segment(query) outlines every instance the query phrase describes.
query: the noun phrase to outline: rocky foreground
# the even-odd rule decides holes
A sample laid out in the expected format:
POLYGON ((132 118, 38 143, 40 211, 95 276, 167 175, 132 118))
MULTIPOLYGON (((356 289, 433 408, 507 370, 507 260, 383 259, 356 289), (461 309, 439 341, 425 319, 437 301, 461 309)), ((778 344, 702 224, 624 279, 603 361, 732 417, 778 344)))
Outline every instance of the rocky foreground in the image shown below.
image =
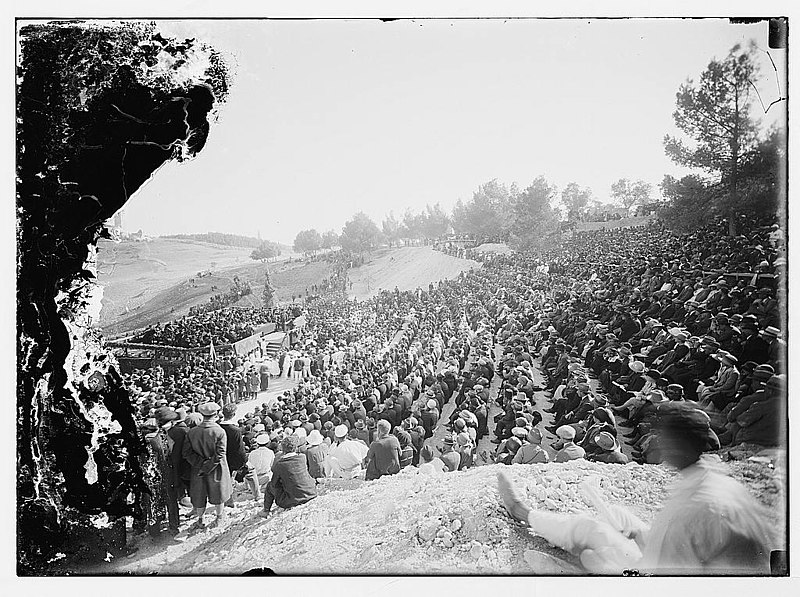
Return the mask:
MULTIPOLYGON (((257 505, 238 506, 223 526, 192 535, 178 544, 142 545, 137 553, 111 563, 99 573, 168 574, 241 574, 257 568, 268 568, 279 574, 582 574, 577 559, 530 533, 512 520, 499 505, 496 478, 498 470, 504 469, 537 508, 564 513, 577 513, 591 510, 579 493, 579 482, 589 476, 599 479, 601 493, 608 502, 624 505, 648 523, 664 501, 675 473, 660 465, 608 465, 581 460, 562 464, 485 466, 432 478, 408 468, 395 476, 372 482, 335 481, 321 488, 322 495, 305 505, 286 511, 278 510, 268 519, 259 518, 257 505)), ((785 529, 784 478, 776 453, 746 454, 731 455, 744 459, 722 463, 768 508, 775 530, 785 529)))

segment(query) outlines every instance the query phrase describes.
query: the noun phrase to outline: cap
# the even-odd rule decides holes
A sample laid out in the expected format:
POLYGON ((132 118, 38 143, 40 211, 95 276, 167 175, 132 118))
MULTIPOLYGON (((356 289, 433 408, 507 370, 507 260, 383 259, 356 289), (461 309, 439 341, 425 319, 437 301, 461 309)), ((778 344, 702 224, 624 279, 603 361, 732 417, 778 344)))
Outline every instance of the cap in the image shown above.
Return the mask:
POLYGON ((334 431, 335 437, 340 438, 342 438, 346 436, 348 432, 348 428, 344 425, 342 424, 336 427, 334 431))
POLYGON ((571 440, 575 438, 576 433, 574 428, 568 425, 564 425, 556 429, 556 434, 559 438, 567 440, 571 440))
POLYGON ((211 416, 216 414, 220 409, 219 405, 215 402, 206 402, 197 406, 197 411, 204 416, 211 416))

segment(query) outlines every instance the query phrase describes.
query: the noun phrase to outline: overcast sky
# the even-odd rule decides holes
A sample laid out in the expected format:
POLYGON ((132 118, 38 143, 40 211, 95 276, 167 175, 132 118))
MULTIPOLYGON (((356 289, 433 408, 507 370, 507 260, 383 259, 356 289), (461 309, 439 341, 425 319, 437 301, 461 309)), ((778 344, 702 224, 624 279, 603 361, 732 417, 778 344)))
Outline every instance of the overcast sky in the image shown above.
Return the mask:
MULTIPOLYGON (((290 243, 300 229, 339 230, 350 216, 361 209, 378 222, 391 210, 400 218, 407 207, 416 211, 437 201, 449 211, 458 199, 468 200, 478 185, 493 178, 524 187, 541 173, 560 188, 572 181, 592 189, 596 198, 608 201, 610 185, 621 177, 646 180, 656 186, 665 173, 682 173, 663 155, 663 134, 676 132, 671 118, 678 86, 689 77, 697 77, 712 57, 723 57, 733 45, 754 39, 760 48, 767 49, 767 24, 731 25, 726 19, 664 20, 482 20, 399 21, 357 20, 281 21, 160 21, 165 34, 204 39, 231 57, 236 73, 229 99, 221 108, 206 147, 192 162, 166 164, 125 207, 125 228, 154 235, 213 231, 237 233, 290 243)), ((777 96, 775 75, 764 52, 764 69, 760 90, 766 104, 777 96)), ((783 75, 784 51, 770 50, 783 75)), ((774 106, 766 120, 771 122, 783 106, 774 106)))

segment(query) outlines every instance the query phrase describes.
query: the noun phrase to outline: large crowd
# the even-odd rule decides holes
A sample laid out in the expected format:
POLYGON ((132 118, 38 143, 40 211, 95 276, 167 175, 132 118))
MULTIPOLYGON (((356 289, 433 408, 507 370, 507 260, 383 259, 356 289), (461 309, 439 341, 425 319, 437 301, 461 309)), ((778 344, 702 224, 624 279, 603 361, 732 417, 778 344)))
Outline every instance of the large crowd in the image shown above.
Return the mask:
POLYGON ((254 334, 257 327, 267 323, 285 324, 292 321, 299 313, 299 307, 294 306, 266 308, 229 307, 187 315, 162 325, 160 322, 145 329, 132 338, 133 342, 145 344, 170 346, 182 348, 191 348, 208 347, 212 343, 218 346, 237 342, 254 334))
MULTIPOLYGON (((206 501, 216 506, 219 520, 232 498, 232 479, 246 484, 264 515, 314 499, 318 485, 331 478, 375 479, 415 467, 419 474, 441 474, 487 463, 523 464, 584 458, 607 463, 627 463, 621 442, 627 439, 638 462, 661 463, 665 449, 657 434, 658 420, 678 411, 691 415, 680 419, 705 438, 704 451, 744 443, 775 447, 785 442, 786 347, 782 329, 785 311, 779 300, 785 281, 785 244, 779 227, 753 222, 734 238, 717 222, 693 234, 675 235, 659 225, 579 233, 549 252, 470 256, 483 262, 481 267, 417 291, 384 291, 364 302, 346 301, 340 288, 306 305, 307 323, 290 354, 282 354, 277 368, 252 375, 252 384, 239 379, 244 363, 198 357, 166 384, 151 372, 128 381, 148 398, 139 401, 141 426, 151 446, 171 446, 172 462, 153 451, 154 503, 166 503, 170 529, 178 531, 177 502, 191 502, 197 528, 203 528, 206 501), (236 419, 236 401, 256 396, 273 375, 291 375, 296 386, 236 419), (483 437, 490 438, 495 448, 477 450, 483 437), (555 442, 542 445, 550 433, 555 442)), ((200 320, 198 328, 187 332, 186 322, 160 326, 154 338, 202 346, 210 338, 229 341, 255 322, 223 309, 212 322, 200 320)))

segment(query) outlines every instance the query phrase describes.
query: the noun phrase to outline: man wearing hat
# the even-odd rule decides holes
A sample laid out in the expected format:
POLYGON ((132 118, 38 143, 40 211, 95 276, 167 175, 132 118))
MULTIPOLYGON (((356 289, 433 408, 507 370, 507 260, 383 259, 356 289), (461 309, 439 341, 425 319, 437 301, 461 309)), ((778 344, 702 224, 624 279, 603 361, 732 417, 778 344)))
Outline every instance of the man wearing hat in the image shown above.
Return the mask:
POLYGON ((192 503, 199 518, 192 528, 199 529, 205 528, 204 515, 208 503, 214 504, 217 516, 214 525, 224 520, 224 504, 232 496, 232 487, 231 476, 226 457, 226 448, 227 440, 225 432, 216 421, 220 407, 216 402, 204 402, 197 407, 198 413, 203 416, 203 421, 195 427, 189 429, 182 453, 191 466, 191 474, 189 492, 192 503))
POLYGON ((628 458, 621 451, 619 444, 613 435, 605 431, 594 436, 593 441, 597 448, 597 450, 586 456, 587 460, 597 462, 623 464, 628 464, 628 458))
POLYGON ((730 445, 739 430, 739 426, 736 419, 743 414, 754 404, 766 400, 766 383, 774 374, 774 369, 771 365, 763 364, 756 367, 752 374, 748 390, 745 394, 736 398, 727 412, 725 424, 725 430, 719 437, 721 445, 730 445))
POLYGON ((739 355, 740 362, 754 361, 758 364, 762 364, 769 361, 768 342, 758 332, 757 326, 751 323, 744 323, 740 324, 741 344, 739 355))
POLYGON ((433 434, 439 419, 438 403, 433 397, 429 397, 424 408, 421 412, 419 417, 421 424, 425 430, 425 438, 427 439, 433 436, 433 434))
POLYGON ((765 446, 781 445, 785 439, 786 387, 786 378, 784 374, 773 375, 766 383, 763 394, 763 399, 754 401, 744 412, 735 418, 738 428, 732 438, 731 444, 734 445, 747 442, 765 446))
POLYGON ((533 427, 528 432, 521 448, 517 451, 512 460, 512 464, 526 464, 545 463, 549 462, 549 454, 541 447, 542 433, 537 427, 533 427))
POLYGON ((698 389, 698 398, 702 406, 712 405, 716 411, 721 411, 734 398, 739 379, 739 372, 737 368, 738 359, 727 351, 721 350, 711 356, 721 363, 712 380, 714 382, 710 385, 701 384, 698 389))
MULTIPOLYGON (((674 486, 668 501, 656 515, 650 528, 630 512, 619 516, 626 521, 622 531, 602 521, 582 516, 540 513, 524 502, 506 475, 498 473, 498 486, 501 503, 513 518, 530 526, 532 532, 578 556, 589 571, 610 573, 633 569, 649 574, 682 575, 718 574, 763 575, 770 572, 770 555, 774 542, 765 511, 743 486, 700 458, 703 452, 718 448, 716 437, 710 429, 707 414, 685 402, 671 402, 662 407, 658 420, 658 441, 663 461, 680 470, 680 482, 674 486)), ((590 485, 584 489, 592 502, 603 500, 590 485)), ((596 504, 599 511, 608 508, 606 504, 596 504)))
MULTIPOLYGON (((322 435, 317 429, 311 431, 306 440, 307 447, 305 454, 307 459, 308 471, 312 478, 316 479, 323 478, 325 474, 323 463, 329 452, 328 446, 324 441, 322 435)), ((363 427, 363 421, 361 423, 363 427)))
POLYGON ((786 357, 786 343, 781 337, 781 330, 773 326, 767 326, 761 333, 768 345, 767 349, 768 361, 775 368, 776 372, 781 373, 785 371, 784 365, 786 357))
POLYGON ((290 508, 307 502, 316 497, 316 484, 309 474, 305 455, 298 451, 301 441, 300 437, 295 434, 285 436, 281 443, 281 452, 278 456, 272 468, 273 475, 264 492, 264 506, 260 516, 267 518, 274 503, 281 508, 290 508))
POLYGON ((453 472, 458 470, 461 458, 459 453, 455 449, 455 440, 451 434, 447 434, 444 439, 440 457, 446 467, 446 472, 453 472))
MULTIPOLYGON (((169 531, 173 536, 179 532, 179 513, 178 502, 181 483, 174 453, 175 444, 169 434, 174 422, 178 419, 178 415, 171 407, 162 406, 156 409, 154 416, 157 429, 145 436, 148 445, 153 454, 155 463, 161 474, 161 482, 154 490, 152 499, 156 503, 151 510, 163 517, 164 506, 167 514, 169 531)), ((151 521, 150 533, 155 536, 161 532, 161 521, 164 519, 157 516, 155 520, 151 521)))
POLYGON ((561 425, 556 431, 556 435, 561 439, 561 447, 554 457, 554 462, 565 462, 580 459, 585 457, 585 453, 584 449, 574 443, 576 433, 574 427, 567 425, 561 425))
POLYGON ((343 424, 335 427, 334 431, 335 439, 326 459, 322 462, 326 477, 333 477, 351 479, 361 474, 363 461, 369 450, 367 446, 361 442, 348 438, 348 428, 343 424))

